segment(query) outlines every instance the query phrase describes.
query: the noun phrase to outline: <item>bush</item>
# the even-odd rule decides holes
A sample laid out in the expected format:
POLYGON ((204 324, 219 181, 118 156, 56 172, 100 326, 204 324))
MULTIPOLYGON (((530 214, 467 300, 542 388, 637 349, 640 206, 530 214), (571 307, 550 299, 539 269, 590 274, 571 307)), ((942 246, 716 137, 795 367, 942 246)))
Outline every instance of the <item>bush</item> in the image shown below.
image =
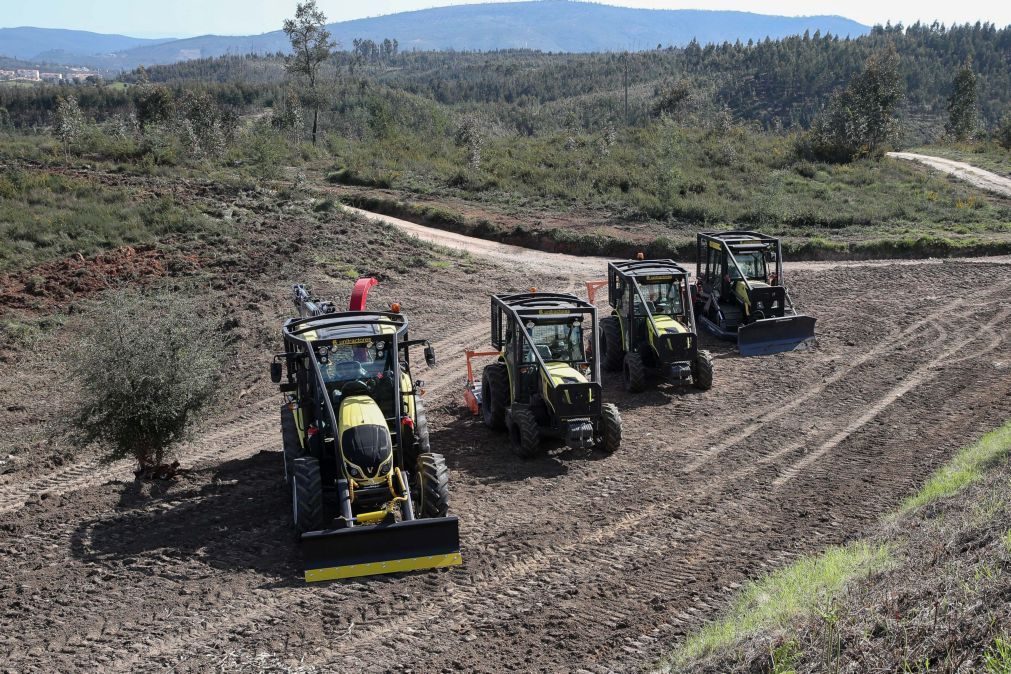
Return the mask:
POLYGON ((164 465, 167 453, 183 438, 197 416, 212 399, 219 372, 219 340, 213 323, 192 303, 170 295, 148 296, 124 292, 113 296, 89 315, 77 347, 71 351, 68 369, 77 385, 74 418, 78 434, 87 442, 104 442, 110 446, 112 458, 136 457, 140 471, 154 471, 164 465))
POLYGON ((997 142, 1005 149, 1011 151, 1011 111, 1008 111, 1003 115, 995 134, 997 142))

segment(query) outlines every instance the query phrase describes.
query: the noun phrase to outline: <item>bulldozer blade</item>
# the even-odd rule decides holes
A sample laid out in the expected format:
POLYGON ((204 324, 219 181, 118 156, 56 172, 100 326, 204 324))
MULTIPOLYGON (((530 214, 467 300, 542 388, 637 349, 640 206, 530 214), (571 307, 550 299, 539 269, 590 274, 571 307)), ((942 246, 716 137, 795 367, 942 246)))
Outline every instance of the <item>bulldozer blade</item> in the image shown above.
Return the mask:
POLYGON ((738 346, 741 356, 752 356, 767 355, 791 351, 814 340, 815 335, 814 331, 816 319, 808 316, 795 315, 776 318, 762 319, 750 324, 741 326, 738 330, 738 346))
POLYGON ((389 524, 363 525, 340 529, 306 532, 301 538, 306 582, 314 582, 460 565, 462 560, 459 550, 459 527, 457 517, 418 519, 389 524))

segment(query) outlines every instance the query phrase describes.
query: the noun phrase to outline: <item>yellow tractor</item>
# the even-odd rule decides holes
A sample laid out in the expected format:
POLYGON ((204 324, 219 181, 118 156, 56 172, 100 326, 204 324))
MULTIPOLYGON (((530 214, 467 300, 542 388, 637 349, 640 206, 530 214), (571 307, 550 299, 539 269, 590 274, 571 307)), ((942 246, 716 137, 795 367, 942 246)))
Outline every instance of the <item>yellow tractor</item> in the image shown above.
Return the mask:
POLYGON ((365 308, 368 291, 377 281, 363 278, 355 286, 349 311, 341 312, 331 303, 313 299, 302 285, 294 286, 294 300, 300 314, 283 325, 284 352, 275 356, 270 375, 285 397, 281 418, 285 478, 291 489, 293 524, 301 542, 307 582, 460 565, 458 518, 448 516, 449 472, 443 455, 431 452, 419 383, 412 379, 410 348, 423 345, 427 364, 434 365, 435 353, 428 341, 409 339, 407 319, 394 304, 389 311, 370 311, 365 308))

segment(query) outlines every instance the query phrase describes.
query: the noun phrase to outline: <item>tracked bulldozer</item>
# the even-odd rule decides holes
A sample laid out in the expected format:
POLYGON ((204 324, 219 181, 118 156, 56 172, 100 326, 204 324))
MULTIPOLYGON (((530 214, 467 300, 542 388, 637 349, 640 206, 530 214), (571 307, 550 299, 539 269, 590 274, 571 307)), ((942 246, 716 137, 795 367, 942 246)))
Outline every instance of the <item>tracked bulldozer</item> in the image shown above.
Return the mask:
POLYGON ((700 349, 690 290, 689 271, 671 260, 645 260, 640 253, 639 259, 609 263, 607 280, 586 282, 590 303, 595 303, 597 290, 606 285, 611 315, 600 320, 601 364, 606 371, 622 372, 624 385, 628 392, 640 392, 645 388, 648 371, 658 372, 671 384, 692 384, 701 391, 711 389, 713 382, 713 361, 708 351, 700 349))
POLYGON ((339 311, 334 303, 315 300, 301 284, 293 287, 293 299, 300 315, 283 323, 284 352, 275 356, 270 375, 285 397, 281 410, 284 477, 291 490, 293 523, 300 542, 308 582, 460 565, 458 519, 448 515, 449 474, 443 455, 431 452, 420 382, 412 379, 411 348, 423 346, 426 362, 434 365, 435 353, 428 341, 410 339, 408 321, 395 303, 387 312, 366 309, 368 290, 376 284, 375 279, 360 279, 355 286, 348 311, 339 311))
POLYGON ((784 282, 782 249, 779 239, 750 231, 729 231, 720 233, 699 233, 697 240, 697 264, 696 283, 692 289, 693 303, 700 323, 718 337, 735 340, 742 356, 766 355, 789 351, 814 343, 816 319, 799 313, 794 307, 784 282))
POLYGON ((602 402, 597 342, 597 315, 595 306, 568 294, 540 293, 532 289, 529 293, 491 296, 491 341, 496 350, 484 352, 467 351, 468 378, 465 396, 467 407, 491 429, 508 430, 513 451, 522 458, 534 457, 544 450, 543 438, 560 439, 567 447, 575 449, 598 448, 609 454, 620 449, 622 431, 621 418, 616 407, 602 402), (480 384, 475 383, 472 358, 495 355, 496 361, 484 367, 480 384))

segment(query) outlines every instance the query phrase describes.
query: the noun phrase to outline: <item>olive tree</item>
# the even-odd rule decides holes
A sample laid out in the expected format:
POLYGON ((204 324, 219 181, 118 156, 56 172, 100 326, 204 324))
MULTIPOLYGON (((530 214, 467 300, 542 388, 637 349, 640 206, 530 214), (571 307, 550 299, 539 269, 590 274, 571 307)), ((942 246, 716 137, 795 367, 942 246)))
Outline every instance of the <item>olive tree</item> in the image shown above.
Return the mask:
POLYGON ((73 417, 77 432, 85 442, 100 442, 109 445, 113 458, 132 456, 138 461, 139 475, 156 473, 165 463, 166 456, 185 436, 194 421, 212 399, 219 373, 220 340, 213 320, 205 316, 193 303, 168 294, 146 296, 133 292, 121 292, 100 305, 88 315, 76 347, 71 350, 68 368, 76 387, 73 417))

